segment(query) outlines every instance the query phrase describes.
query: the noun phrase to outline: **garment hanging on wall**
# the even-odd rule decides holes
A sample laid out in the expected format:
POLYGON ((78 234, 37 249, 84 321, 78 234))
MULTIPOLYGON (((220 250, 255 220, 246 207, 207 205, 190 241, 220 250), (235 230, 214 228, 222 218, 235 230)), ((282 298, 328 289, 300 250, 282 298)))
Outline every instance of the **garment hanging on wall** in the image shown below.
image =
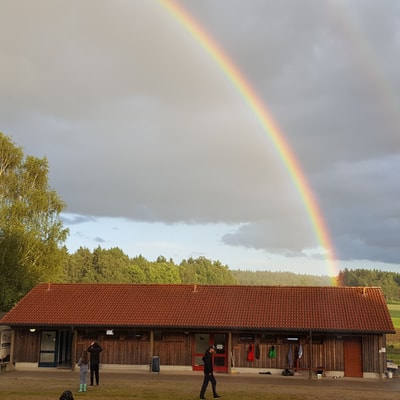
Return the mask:
POLYGON ((260 347, 258 343, 256 343, 255 348, 255 358, 258 360, 260 357, 260 347))
POLYGON ((287 356, 288 362, 288 366, 291 368, 293 365, 293 357, 292 350, 292 346, 290 343, 289 348, 288 354, 287 356))
POLYGON ((253 362, 255 357, 254 352, 254 345, 252 344, 250 344, 248 348, 247 359, 247 361, 252 362, 253 362))
POLYGON ((269 350, 269 355, 268 353, 269 358, 276 358, 276 350, 275 346, 271 346, 269 350))
POLYGON ((302 344, 300 344, 298 351, 298 358, 300 359, 302 357, 303 353, 302 344))

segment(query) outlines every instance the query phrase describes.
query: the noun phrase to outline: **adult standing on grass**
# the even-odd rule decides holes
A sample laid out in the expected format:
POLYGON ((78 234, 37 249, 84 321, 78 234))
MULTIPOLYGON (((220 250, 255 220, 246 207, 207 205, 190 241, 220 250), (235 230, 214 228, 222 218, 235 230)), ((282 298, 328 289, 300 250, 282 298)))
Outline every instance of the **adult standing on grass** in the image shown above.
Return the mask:
POLYGON ((213 395, 214 399, 222 397, 217 394, 216 389, 217 382, 213 374, 213 358, 212 356, 215 351, 215 346, 210 346, 205 353, 202 359, 204 363, 204 378, 200 393, 200 400, 205 400, 205 392, 207 388, 209 382, 211 382, 212 386, 213 395))
POLYGON ((94 377, 96 381, 96 385, 99 385, 99 373, 100 357, 100 353, 102 350, 101 346, 96 342, 94 342, 96 341, 92 342, 87 350, 90 355, 90 386, 93 386, 94 379, 94 377))

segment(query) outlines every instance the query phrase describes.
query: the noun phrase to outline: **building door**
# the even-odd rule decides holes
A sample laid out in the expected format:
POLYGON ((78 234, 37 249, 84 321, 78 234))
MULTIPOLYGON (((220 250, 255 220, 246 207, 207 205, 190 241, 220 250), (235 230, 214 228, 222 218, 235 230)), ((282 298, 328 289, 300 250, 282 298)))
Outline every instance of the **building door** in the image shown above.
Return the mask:
POLYGON ((344 377, 363 377, 362 354, 362 345, 360 337, 343 337, 344 355, 344 377))
POLYGON ((39 367, 62 367, 71 368, 72 337, 72 332, 67 330, 56 331, 46 330, 41 332, 40 354, 39 363, 39 367))
POLYGON ((214 363, 214 372, 227 372, 228 368, 227 364, 227 335, 219 333, 217 334, 195 334, 194 346, 192 360, 192 366, 193 370, 203 371, 203 363, 202 358, 204 354, 208 347, 214 345, 216 349, 213 357, 214 363))
POLYGON ((45 330, 41 332, 40 354, 39 361, 39 367, 55 367, 57 364, 56 360, 57 352, 57 332, 50 330, 45 330))
POLYGON ((213 344, 216 349, 214 355, 214 371, 219 372, 228 372, 227 351, 227 334, 213 334, 213 344))
POLYGON ((72 365, 72 332, 69 330, 62 330, 58 332, 58 339, 57 348, 58 348, 57 365, 59 367, 70 368, 72 365))

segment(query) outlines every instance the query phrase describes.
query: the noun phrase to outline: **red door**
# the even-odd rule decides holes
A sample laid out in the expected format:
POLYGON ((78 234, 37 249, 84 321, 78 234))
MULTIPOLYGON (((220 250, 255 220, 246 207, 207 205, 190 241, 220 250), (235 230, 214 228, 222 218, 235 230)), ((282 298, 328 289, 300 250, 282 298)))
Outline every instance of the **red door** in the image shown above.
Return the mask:
POLYGON ((363 377, 362 356, 362 345, 360 337, 343 337, 344 353, 344 377, 363 377))
POLYGON ((192 364, 193 370, 203 370, 203 363, 202 358, 205 352, 209 346, 214 345, 216 349, 213 356, 214 370, 216 372, 227 372, 228 369, 227 364, 227 351, 226 334, 206 334, 195 334, 195 338, 192 356, 192 364))

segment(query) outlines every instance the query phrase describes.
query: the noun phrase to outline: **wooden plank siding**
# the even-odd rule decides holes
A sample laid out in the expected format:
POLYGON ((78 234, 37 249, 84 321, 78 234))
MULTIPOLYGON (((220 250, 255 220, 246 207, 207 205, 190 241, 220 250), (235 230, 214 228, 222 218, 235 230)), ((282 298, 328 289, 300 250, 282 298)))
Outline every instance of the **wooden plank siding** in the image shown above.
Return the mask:
MULTIPOLYGON (((139 336, 123 334, 114 336, 100 335, 95 339, 87 337, 87 332, 78 329, 72 362, 76 362, 92 340, 97 340, 102 347, 101 360, 102 364, 127 365, 150 365, 151 356, 159 356, 161 365, 192 367, 192 359, 194 334, 184 334, 183 332, 163 331, 162 336, 154 339, 152 344, 150 340, 151 335, 149 331, 142 331, 139 336)), ((259 358, 255 358, 252 363, 247 360, 248 349, 250 342, 242 342, 243 335, 236 333, 232 333, 231 354, 233 361, 233 366, 237 368, 255 368, 264 370, 273 369, 283 369, 288 367, 288 357, 289 347, 292 346, 293 360, 295 361, 295 354, 298 343, 289 344, 286 340, 288 334, 273 334, 274 340, 265 340, 260 332, 253 335, 254 341, 250 343, 259 345, 259 358), (272 345, 276 350, 276 358, 269 358, 269 352, 272 345)), ((323 367, 327 371, 344 371, 344 354, 343 337, 339 335, 319 335, 317 340, 310 345, 308 334, 290 336, 298 337, 302 346, 303 354, 297 365, 292 366, 304 370, 311 368, 323 367)), ((25 328, 20 328, 15 330, 14 362, 38 363, 40 348, 40 331, 32 332, 25 328)), ((383 362, 384 354, 377 356, 386 344, 384 335, 361 335, 363 372, 369 372, 374 373, 383 371, 383 362)))
MULTIPOLYGON (((176 333, 172 332, 163 334, 162 340, 154 340, 153 345, 153 351, 151 355, 151 349, 150 334, 147 332, 142 332, 140 338, 128 337, 122 335, 117 339, 113 339, 113 336, 108 337, 104 336, 98 340, 103 349, 101 355, 101 362, 105 364, 145 365, 149 364, 152 356, 159 356, 164 365, 191 366, 191 340, 182 333, 176 333)), ((78 332, 76 359, 78 359, 83 350, 86 350, 89 345, 90 341, 83 339, 84 335, 82 332, 78 332)))
POLYGON ((381 352, 382 349, 386 348, 386 341, 384 335, 370 335, 362 337, 362 352, 363 372, 370 372, 383 371, 386 364, 386 354, 381 352))
POLYGON ((334 336, 328 336, 322 337, 321 343, 313 343, 311 347, 306 336, 299 335, 300 342, 290 344, 285 340, 288 335, 277 336, 275 341, 263 343, 261 338, 259 342, 255 336, 255 343, 258 343, 260 351, 260 358, 256 359, 252 362, 247 362, 248 343, 240 343, 240 339, 237 335, 233 337, 233 347, 234 365, 237 367, 283 369, 288 367, 288 355, 290 347, 292 347, 293 361, 293 367, 297 366, 302 369, 323 367, 327 370, 343 370, 343 345, 341 340, 334 336), (295 354, 301 342, 303 354, 296 365, 295 362, 296 359, 295 354), (269 351, 272 345, 276 350, 276 358, 269 358, 269 351), (310 361, 310 354, 312 358, 310 361))
POLYGON ((33 363, 37 363, 39 358, 40 344, 40 333, 37 331, 33 333, 26 329, 17 329, 15 332, 14 360, 15 363, 22 362, 33 363))

